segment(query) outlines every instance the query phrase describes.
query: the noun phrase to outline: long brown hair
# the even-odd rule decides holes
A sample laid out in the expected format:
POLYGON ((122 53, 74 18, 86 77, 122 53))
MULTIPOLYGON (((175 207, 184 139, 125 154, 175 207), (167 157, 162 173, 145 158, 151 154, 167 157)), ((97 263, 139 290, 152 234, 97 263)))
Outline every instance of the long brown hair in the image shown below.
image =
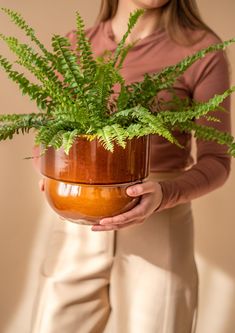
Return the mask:
MULTIPOLYGON (((169 0, 162 8, 162 16, 163 24, 170 38, 181 44, 193 44, 204 37, 204 32, 210 32, 215 34, 206 24, 202 19, 197 5, 196 0, 169 0), (191 36, 187 36, 185 33, 186 30, 198 30, 202 32, 197 40, 192 40, 191 36)), ((114 17, 117 11, 118 5, 118 0, 101 0, 100 11, 97 18, 97 23, 110 19, 114 17)))

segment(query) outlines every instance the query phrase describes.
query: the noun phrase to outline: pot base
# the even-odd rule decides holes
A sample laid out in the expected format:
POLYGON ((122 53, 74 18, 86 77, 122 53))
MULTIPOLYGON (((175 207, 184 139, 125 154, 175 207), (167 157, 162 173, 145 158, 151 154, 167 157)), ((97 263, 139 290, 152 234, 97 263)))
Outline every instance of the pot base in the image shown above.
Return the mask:
POLYGON ((111 217, 125 212, 133 208, 138 202, 140 198, 129 197, 126 193, 126 188, 138 182, 124 183, 126 184, 100 185, 91 185, 71 183, 63 182, 48 178, 45 178, 45 194, 50 205, 55 212, 65 219, 75 223, 91 225, 95 224, 104 217, 111 217))

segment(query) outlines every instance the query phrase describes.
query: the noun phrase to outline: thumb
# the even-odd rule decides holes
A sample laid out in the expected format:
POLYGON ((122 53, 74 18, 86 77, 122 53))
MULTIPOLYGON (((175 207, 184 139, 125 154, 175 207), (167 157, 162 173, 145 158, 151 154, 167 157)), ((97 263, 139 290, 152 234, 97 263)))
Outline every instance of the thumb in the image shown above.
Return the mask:
POLYGON ((127 195, 135 197, 140 196, 147 193, 151 193, 155 191, 156 189, 155 184, 152 182, 148 181, 143 183, 134 185, 133 186, 129 186, 126 191, 127 195))

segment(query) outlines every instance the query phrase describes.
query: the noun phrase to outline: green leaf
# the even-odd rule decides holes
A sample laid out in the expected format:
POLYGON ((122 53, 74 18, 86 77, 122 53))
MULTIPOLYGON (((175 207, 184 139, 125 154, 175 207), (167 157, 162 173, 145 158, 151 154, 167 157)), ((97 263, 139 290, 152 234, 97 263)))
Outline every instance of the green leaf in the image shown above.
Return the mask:
POLYGON ((207 141, 213 141, 219 143, 217 144, 226 145, 228 148, 228 153, 235 157, 235 144, 233 136, 229 133, 221 131, 212 127, 197 124, 193 122, 188 121, 184 123, 178 123, 176 124, 176 128, 180 129, 182 131, 189 132, 194 131, 194 136, 199 139, 207 141))
POLYGON ((173 110, 171 111, 164 111, 160 112, 157 114, 157 118, 166 123, 167 122, 173 125, 177 122, 181 122, 182 123, 188 120, 198 119, 203 116, 207 115, 209 112, 213 111, 217 111, 221 103, 230 95, 235 91, 235 86, 234 86, 225 91, 223 94, 217 95, 216 95, 207 102, 200 102, 202 103, 196 102, 194 103, 190 106, 186 106, 184 109, 184 104, 182 109, 178 111, 173 110))
POLYGON ((77 45, 76 50, 78 54, 81 67, 82 67, 84 77, 87 77, 91 84, 93 80, 93 78, 96 72, 96 62, 93 57, 92 54, 92 48, 90 43, 87 37, 86 36, 85 29, 85 25, 83 20, 79 13, 80 12, 76 12, 76 22, 77 28, 76 32, 77 40, 77 45))
POLYGON ((177 79, 191 66, 198 60, 203 58, 209 53, 217 51, 224 50, 228 46, 235 42, 235 38, 230 39, 221 43, 215 44, 201 50, 192 55, 187 57, 175 65, 167 67, 157 73, 149 74, 145 74, 144 79, 140 82, 135 82, 127 86, 127 88, 130 93, 130 101, 128 105, 130 107, 136 106, 138 103, 146 107, 148 103, 154 97, 162 90, 172 89, 177 79))
POLYGON ((32 41, 36 44, 47 57, 48 58, 53 58, 53 56, 38 39, 35 34, 35 32, 33 28, 28 25, 22 16, 22 15, 8 8, 6 8, 2 7, 1 10, 9 16, 12 22, 13 22, 22 30, 26 33, 26 35, 30 37, 32 41))
POLYGON ((145 10, 141 9, 139 9, 130 14, 130 16, 128 22, 128 28, 126 32, 123 36, 117 47, 116 51, 115 51, 113 60, 112 62, 113 66, 115 66, 119 59, 120 55, 121 55, 120 63, 122 64, 123 59, 121 58, 124 57, 125 57, 127 53, 126 50, 124 52, 125 45, 127 38, 131 32, 133 28, 136 24, 140 16, 144 14, 145 10))
POLYGON ((69 151, 73 144, 77 136, 79 135, 79 131, 76 129, 71 132, 68 132, 64 133, 62 137, 63 141, 63 147, 66 154, 69 154, 69 151))
POLYGON ((84 23, 80 15, 76 12, 77 38, 75 51, 68 38, 57 35, 52 36, 52 52, 48 51, 35 35, 35 31, 25 21, 21 15, 7 8, 1 8, 10 18, 33 42, 33 46, 21 43, 17 38, 0 34, 0 36, 17 58, 16 63, 33 74, 40 84, 31 83, 24 73, 14 70, 12 63, 0 55, 0 67, 5 71, 9 78, 17 84, 23 95, 28 95, 43 112, 27 114, 0 115, 0 140, 10 139, 16 134, 27 133, 32 129, 36 129, 35 143, 56 149, 63 147, 67 155, 77 135, 87 135, 88 139, 98 138, 105 148, 113 152, 116 144, 124 148, 128 139, 145 135, 155 134, 163 137, 167 140, 182 147, 173 135, 175 129, 182 131, 194 131, 198 137, 208 140, 214 140, 221 144, 227 144, 229 153, 234 155, 235 147, 233 137, 229 134, 218 131, 213 128, 201 127, 195 124, 193 120, 203 117, 211 122, 220 121, 211 113, 215 110, 225 112, 221 106, 222 101, 235 91, 235 87, 230 88, 222 94, 215 96, 206 102, 200 103, 188 99, 182 100, 174 94, 174 84, 178 77, 184 73, 194 62, 212 52, 221 50, 235 42, 235 38, 210 47, 184 59, 176 65, 168 67, 157 73, 145 74, 143 80, 127 85, 120 72, 127 55, 133 45, 126 45, 127 39, 140 16, 145 12, 139 9, 130 15, 127 30, 113 55, 112 51, 108 51, 98 58, 94 59, 91 44, 86 36, 84 23), (173 93, 171 101, 165 101, 159 97, 158 93, 163 90, 173 93), (38 53, 35 48, 40 48, 38 53))

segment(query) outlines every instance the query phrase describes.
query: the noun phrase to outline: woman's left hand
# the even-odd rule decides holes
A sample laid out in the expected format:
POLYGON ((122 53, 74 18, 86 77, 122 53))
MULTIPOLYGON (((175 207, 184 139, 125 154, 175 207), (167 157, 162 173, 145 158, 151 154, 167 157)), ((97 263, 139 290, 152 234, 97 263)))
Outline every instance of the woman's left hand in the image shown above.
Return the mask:
POLYGON ((144 222, 159 206, 162 200, 162 196, 163 196, 161 187, 159 183, 151 181, 147 181, 145 182, 128 187, 126 191, 128 195, 132 197, 136 197, 141 196, 140 203, 132 209, 122 214, 112 217, 105 218, 100 220, 99 224, 93 225, 92 228, 93 231, 105 231, 116 230, 133 225, 140 224, 144 222))

